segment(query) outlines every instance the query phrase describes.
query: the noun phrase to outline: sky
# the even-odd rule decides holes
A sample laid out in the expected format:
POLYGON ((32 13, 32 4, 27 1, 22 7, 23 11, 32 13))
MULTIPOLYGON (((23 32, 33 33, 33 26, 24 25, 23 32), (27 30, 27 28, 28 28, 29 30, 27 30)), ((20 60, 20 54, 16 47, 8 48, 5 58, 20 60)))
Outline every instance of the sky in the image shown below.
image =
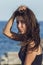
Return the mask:
POLYGON ((24 5, 29 7, 34 13, 35 14, 38 21, 43 21, 43 0, 0 0, 0 21, 6 21, 10 18, 13 13, 20 5, 24 5))

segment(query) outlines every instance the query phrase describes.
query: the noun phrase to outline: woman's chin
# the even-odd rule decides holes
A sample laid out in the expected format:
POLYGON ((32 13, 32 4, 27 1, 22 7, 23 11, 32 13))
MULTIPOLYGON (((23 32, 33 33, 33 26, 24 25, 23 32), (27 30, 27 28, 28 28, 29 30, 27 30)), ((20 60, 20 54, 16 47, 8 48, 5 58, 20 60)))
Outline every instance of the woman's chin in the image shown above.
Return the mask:
POLYGON ((19 32, 19 34, 25 34, 23 32, 19 32))
POLYGON ((17 33, 21 34, 25 34, 25 32, 18 31, 20 32, 17 33))
POLYGON ((21 32, 21 34, 26 34, 23 32, 21 32))

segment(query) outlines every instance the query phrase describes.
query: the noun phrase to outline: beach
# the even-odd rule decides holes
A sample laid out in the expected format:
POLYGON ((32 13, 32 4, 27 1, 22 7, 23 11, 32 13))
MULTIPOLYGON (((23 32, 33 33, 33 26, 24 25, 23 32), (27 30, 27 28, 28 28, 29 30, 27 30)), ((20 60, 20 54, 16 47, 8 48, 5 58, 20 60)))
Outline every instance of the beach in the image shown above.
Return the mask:
MULTIPOLYGON (((5 65, 3 64, 8 65, 6 64, 11 65, 21 65, 21 61, 18 55, 19 52, 7 52, 9 53, 4 53, 4 56, 3 54, 1 58, 0 56, 0 65, 5 65)), ((43 51, 43 39, 41 39, 41 43, 42 49, 43 51)), ((42 57, 42 65, 43 65, 43 56, 42 57)), ((43 54, 43 52, 41 53, 43 54)))

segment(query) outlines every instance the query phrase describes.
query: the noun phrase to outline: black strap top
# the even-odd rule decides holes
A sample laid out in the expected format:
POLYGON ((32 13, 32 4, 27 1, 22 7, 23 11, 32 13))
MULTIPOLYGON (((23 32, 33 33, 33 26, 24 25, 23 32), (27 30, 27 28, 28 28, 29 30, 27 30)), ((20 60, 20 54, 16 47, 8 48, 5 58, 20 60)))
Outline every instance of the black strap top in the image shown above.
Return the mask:
MULTIPOLYGON (((24 65, 24 62, 26 54, 26 49, 23 51, 21 51, 23 47, 22 46, 18 54, 21 61, 22 61, 22 65, 24 65)), ((33 65, 42 65, 42 54, 39 55, 38 54, 32 64, 33 65)))
POLYGON ((38 54, 32 64, 33 65, 42 65, 42 54, 39 55, 38 54))

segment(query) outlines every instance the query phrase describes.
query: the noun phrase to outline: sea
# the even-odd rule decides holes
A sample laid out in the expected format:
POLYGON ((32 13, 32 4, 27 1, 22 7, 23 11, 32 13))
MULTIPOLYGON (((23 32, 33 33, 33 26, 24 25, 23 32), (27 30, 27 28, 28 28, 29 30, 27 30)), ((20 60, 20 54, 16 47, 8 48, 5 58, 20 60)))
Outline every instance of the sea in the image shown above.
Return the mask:
MULTIPOLYGON (((7 23, 7 21, 0 21, 0 55, 1 57, 4 53, 11 52, 15 52, 15 51, 19 52, 20 48, 20 46, 16 45, 20 43, 20 41, 16 41, 11 39, 7 37, 3 34, 3 30, 5 26, 7 23)), ((43 21, 40 21, 38 22, 40 26, 40 38, 43 39, 43 21)), ((12 31, 14 32, 18 32, 17 27, 15 26, 17 26, 16 22, 15 22, 12 27, 12 31)))

